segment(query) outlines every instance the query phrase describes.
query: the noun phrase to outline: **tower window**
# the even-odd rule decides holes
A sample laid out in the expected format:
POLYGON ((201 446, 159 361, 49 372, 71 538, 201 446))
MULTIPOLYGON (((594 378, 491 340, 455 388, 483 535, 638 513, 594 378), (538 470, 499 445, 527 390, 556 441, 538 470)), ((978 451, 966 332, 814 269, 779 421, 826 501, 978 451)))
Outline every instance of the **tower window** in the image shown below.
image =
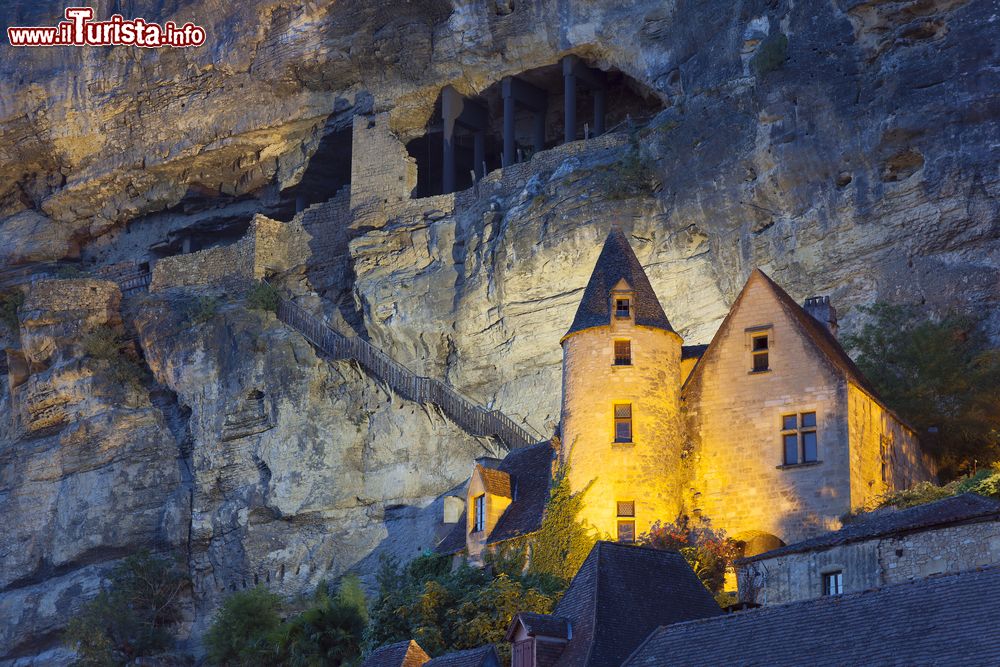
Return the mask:
POLYGON ((614 404, 615 434, 615 442, 622 443, 628 443, 632 442, 632 408, 631 404, 614 404))
POLYGON ((619 297, 615 299, 615 316, 619 319, 628 319, 630 316, 630 299, 628 298, 619 297))
POLYGON ((757 335, 752 337, 752 346, 751 350, 752 356, 752 372, 761 372, 769 370, 769 338, 767 334, 757 335))
POLYGON ((782 440, 784 465, 790 465, 814 462, 818 462, 817 420, 815 411, 797 414, 786 415, 782 416, 782 440))
POLYGON ((616 340, 614 343, 614 365, 619 366, 627 366, 632 364, 631 349, 630 340, 616 340))
POLYGON ((843 574, 841 570, 822 574, 823 596, 834 596, 843 594, 843 574))
POLYGON ((617 539, 619 543, 635 543, 635 503, 633 499, 628 501, 617 501, 617 539))
POLYGON ((474 516, 472 532, 482 532, 485 528, 485 495, 479 495, 473 500, 474 510, 474 516))

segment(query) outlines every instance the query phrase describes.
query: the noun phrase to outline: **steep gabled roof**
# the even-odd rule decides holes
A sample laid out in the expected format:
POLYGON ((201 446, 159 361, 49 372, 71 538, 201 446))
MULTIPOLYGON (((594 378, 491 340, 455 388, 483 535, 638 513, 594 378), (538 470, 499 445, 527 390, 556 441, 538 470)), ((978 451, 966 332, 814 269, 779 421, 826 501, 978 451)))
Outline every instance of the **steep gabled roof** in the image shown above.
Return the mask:
POLYGON ((508 498, 512 498, 511 477, 507 472, 499 469, 486 467, 482 465, 476 465, 476 472, 482 481, 485 491, 489 494, 508 498))
POLYGON ((485 646, 476 648, 453 652, 434 658, 425 664, 425 667, 500 667, 499 658, 494 646, 490 644, 485 646))
POLYGON ((570 636, 570 622, 566 618, 549 614, 542 614, 530 612, 520 612, 514 616, 508 628, 505 638, 508 642, 513 641, 518 625, 523 625, 527 634, 531 636, 541 636, 568 640, 570 636))
MULTIPOLYGON (((487 543, 492 544, 537 531, 540 527, 552 480, 552 464, 554 453, 551 442, 547 441, 536 445, 511 450, 497 466, 496 470, 508 476, 510 492, 513 499, 488 537, 487 543)), ((441 543, 435 549, 436 553, 453 554, 466 547, 466 513, 462 517, 441 543)), ((480 467, 476 470, 488 472, 492 469, 480 467)))
POLYGON ((565 594, 555 608, 554 615, 569 619, 572 636, 557 664, 564 667, 619 665, 658 626, 721 614, 721 610, 681 555, 672 551, 664 551, 603 541, 596 544, 573 579, 565 594))
POLYGON ((713 354, 728 329, 729 322, 739 308, 743 298, 752 282, 756 280, 762 281, 788 316, 792 323, 812 346, 821 353, 822 357, 832 368, 872 397, 879 405, 891 413, 901 423, 910 428, 899 416, 888 407, 827 327, 819 322, 802 308, 793 298, 759 268, 754 268, 708 347, 700 357, 684 385, 685 389, 700 378, 707 359, 713 354))
POLYGON ((611 318, 610 294, 613 288, 622 280, 628 283, 634 294, 632 306, 636 325, 663 329, 674 332, 642 267, 632 249, 624 233, 619 227, 613 226, 606 239, 582 298, 573 322, 566 335, 589 328, 609 325, 611 318))
POLYGON ((406 640, 377 648, 364 662, 361 667, 422 667, 430 658, 414 640, 406 640))
POLYGON ((849 523, 838 530, 737 561, 741 564, 764 560, 789 554, 829 548, 834 546, 920 530, 991 518, 1000 521, 1000 501, 995 500, 972 493, 966 493, 902 510, 879 510, 849 523))
POLYGON ((1000 665, 1000 630, 997 625, 995 605, 989 602, 1000 598, 1000 566, 981 570, 917 580, 868 591, 772 606, 659 628, 627 660, 628 667, 723 665, 810 665, 818 667, 852 665, 1000 665))

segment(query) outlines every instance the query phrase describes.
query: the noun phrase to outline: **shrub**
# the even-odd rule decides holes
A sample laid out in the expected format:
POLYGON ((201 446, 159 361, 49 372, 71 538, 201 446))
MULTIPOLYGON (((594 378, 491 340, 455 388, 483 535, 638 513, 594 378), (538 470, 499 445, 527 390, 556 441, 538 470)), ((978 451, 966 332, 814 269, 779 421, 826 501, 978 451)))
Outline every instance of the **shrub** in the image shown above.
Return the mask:
POLYGON ((0 322, 3 322, 12 332, 16 332, 19 328, 18 309, 24 304, 25 298, 24 294, 18 290, 14 290, 0 295, 0 322))
POLYGON ((250 309, 266 311, 277 313, 280 301, 280 296, 278 290, 265 281, 258 281, 250 291, 247 297, 247 305, 250 309))
POLYGON ((77 654, 79 665, 124 665, 138 657, 160 653, 171 648, 174 642, 169 630, 181 617, 180 596, 188 582, 177 562, 164 558, 153 556, 144 551, 125 559, 111 571, 106 585, 99 594, 85 605, 71 621, 63 638, 77 654))
POLYGON ((647 533, 643 533, 638 539, 639 544, 658 549, 679 551, 708 590, 716 596, 723 592, 726 571, 731 568, 734 560, 742 555, 743 543, 726 536, 723 530, 713 530, 707 520, 692 522, 686 515, 682 515, 674 523, 664 524, 659 521, 655 522, 647 533))
POLYGON ((278 596, 258 587, 250 590, 237 592, 227 597, 204 638, 209 664, 231 666, 247 666, 273 663, 277 652, 278 633, 281 623, 279 615, 280 600, 278 596))
POLYGON ((761 43, 756 53, 751 60, 750 64, 758 76, 762 75, 780 68, 787 58, 788 38, 785 34, 778 32, 765 38, 761 43))
POLYGON ((312 606, 282 625, 277 634, 277 642, 280 655, 278 659, 282 664, 297 665, 341 665, 355 663, 361 656, 361 643, 368 618, 367 603, 359 579, 350 574, 342 580, 336 595, 332 597, 328 594, 325 583, 320 585, 317 589, 312 606))
POLYGON ((54 273, 54 277, 57 279, 76 279, 86 277, 88 274, 77 265, 63 265, 58 267, 54 273))
MULTIPOLYGON (((1000 461, 991 467, 980 470, 975 474, 962 477, 940 486, 927 482, 921 482, 907 489, 891 492, 877 499, 869 510, 891 507, 899 509, 909 508, 964 493, 975 493, 1000 500, 1000 461)), ((848 517, 849 521, 857 518, 857 513, 848 517)))
POLYGON ((190 326, 196 326, 207 322, 216 317, 220 304, 219 298, 211 296, 198 296, 186 302, 183 307, 183 317, 185 322, 190 326))
POLYGON ((95 359, 108 362, 107 372, 112 384, 139 390, 149 378, 149 374, 144 366, 128 348, 126 344, 111 326, 104 325, 94 329, 82 339, 82 347, 85 354, 95 359))

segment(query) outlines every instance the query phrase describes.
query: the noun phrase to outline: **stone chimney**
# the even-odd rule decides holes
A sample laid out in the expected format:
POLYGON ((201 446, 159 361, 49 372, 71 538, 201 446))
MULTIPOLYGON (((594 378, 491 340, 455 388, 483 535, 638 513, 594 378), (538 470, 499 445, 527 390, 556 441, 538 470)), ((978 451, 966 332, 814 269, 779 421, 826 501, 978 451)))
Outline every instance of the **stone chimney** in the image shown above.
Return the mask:
POLYGON ((838 330, 838 326, 836 309, 831 305, 829 296, 813 296, 806 299, 803 305, 804 310, 815 319, 822 324, 836 337, 838 330))

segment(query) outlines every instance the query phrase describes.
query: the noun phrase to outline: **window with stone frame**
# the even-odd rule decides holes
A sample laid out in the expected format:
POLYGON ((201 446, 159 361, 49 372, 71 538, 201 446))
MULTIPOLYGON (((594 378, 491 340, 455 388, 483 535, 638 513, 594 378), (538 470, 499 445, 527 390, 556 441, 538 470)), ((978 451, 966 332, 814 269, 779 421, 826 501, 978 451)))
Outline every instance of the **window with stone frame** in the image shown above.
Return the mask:
POLYGON ((751 371, 757 373, 770 370, 770 361, 769 357, 770 347, 770 337, 766 332, 760 334, 756 334, 751 337, 751 352, 752 360, 751 371))
POLYGON ((625 404, 614 404, 614 441, 617 443, 631 443, 633 435, 632 432, 632 406, 629 402, 625 404))
POLYGON ((482 532, 485 528, 485 493, 474 498, 473 503, 474 512, 473 515, 473 523, 472 532, 482 532))
POLYGON ((782 415, 781 433, 783 453, 783 465, 791 465, 818 462, 818 446, 817 419, 815 411, 782 415))
POLYGON ((822 593, 823 596, 835 596, 843 594, 843 572, 838 570, 822 574, 822 584, 823 588, 822 593))
POLYGON ((615 298, 615 317, 619 319, 629 319, 631 310, 630 305, 630 300, 628 297, 620 296, 615 298))
POLYGON ((619 366, 629 366, 632 364, 631 345, 630 340, 614 340, 614 365, 619 366))
POLYGON ((635 500, 629 500, 627 501, 617 501, 616 505, 617 523, 617 541, 620 543, 630 544, 635 542, 636 537, 635 524, 635 500))

